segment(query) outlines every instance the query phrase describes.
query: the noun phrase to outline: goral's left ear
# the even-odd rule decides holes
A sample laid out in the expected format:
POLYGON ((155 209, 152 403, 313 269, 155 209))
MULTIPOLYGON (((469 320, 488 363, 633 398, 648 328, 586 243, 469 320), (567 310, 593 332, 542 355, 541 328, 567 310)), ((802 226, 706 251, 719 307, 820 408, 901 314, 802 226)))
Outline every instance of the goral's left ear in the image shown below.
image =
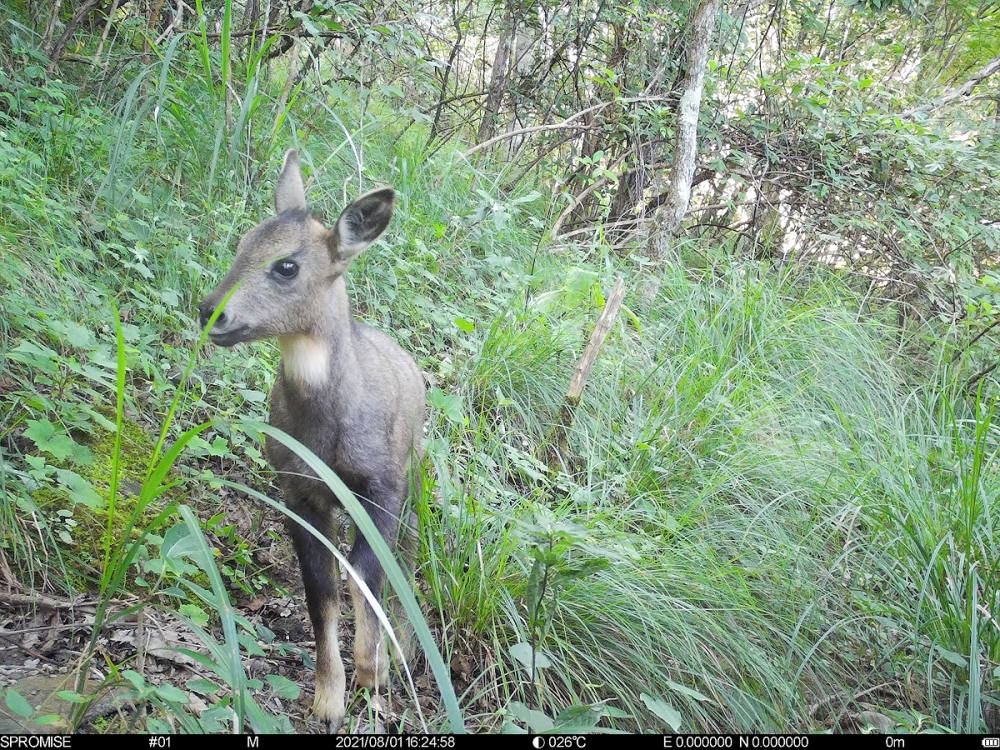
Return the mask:
POLYGON ((395 194, 392 187, 384 187, 366 193, 346 207, 338 219, 331 236, 331 249, 334 259, 341 261, 350 261, 377 240, 387 227, 393 213, 395 194))
POLYGON ((286 152, 282 170, 275 187, 275 207, 278 214, 288 210, 306 210, 306 203, 303 182, 300 167, 299 157, 296 151, 293 149, 286 152))

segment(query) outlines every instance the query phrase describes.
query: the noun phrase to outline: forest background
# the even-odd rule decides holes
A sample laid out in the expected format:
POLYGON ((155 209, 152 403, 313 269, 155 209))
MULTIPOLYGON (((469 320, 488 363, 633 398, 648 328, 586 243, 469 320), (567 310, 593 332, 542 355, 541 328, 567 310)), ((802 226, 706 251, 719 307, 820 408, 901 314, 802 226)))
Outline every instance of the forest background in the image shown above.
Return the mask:
POLYGON ((914 0, 633 0, 394 0, 51 0, 0 4, 0 691, 14 727, 112 732, 311 730, 312 638, 260 433, 278 353, 270 343, 223 350, 205 345, 195 306, 228 268, 237 239, 268 212, 283 151, 300 149, 311 207, 330 218, 364 189, 392 183, 399 197, 390 231, 351 267, 354 314, 388 332, 416 358, 428 382, 427 456, 416 509, 423 523, 410 626, 425 644, 379 704, 358 693, 348 709, 352 731, 1000 731, 1000 579, 997 512, 1000 148, 1000 3, 914 0), (565 397, 574 368, 618 277, 626 296, 578 403, 565 397))

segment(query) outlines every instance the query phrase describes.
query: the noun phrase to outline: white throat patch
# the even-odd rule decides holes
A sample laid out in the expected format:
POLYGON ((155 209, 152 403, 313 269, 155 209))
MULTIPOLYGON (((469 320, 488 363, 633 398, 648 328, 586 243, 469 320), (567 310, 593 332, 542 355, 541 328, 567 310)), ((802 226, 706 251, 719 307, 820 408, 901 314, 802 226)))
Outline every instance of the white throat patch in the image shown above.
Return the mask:
POLYGON ((326 383, 330 375, 330 354, 328 346, 324 342, 308 336, 297 335, 278 338, 282 357, 282 366, 286 377, 301 384, 316 387, 326 383))

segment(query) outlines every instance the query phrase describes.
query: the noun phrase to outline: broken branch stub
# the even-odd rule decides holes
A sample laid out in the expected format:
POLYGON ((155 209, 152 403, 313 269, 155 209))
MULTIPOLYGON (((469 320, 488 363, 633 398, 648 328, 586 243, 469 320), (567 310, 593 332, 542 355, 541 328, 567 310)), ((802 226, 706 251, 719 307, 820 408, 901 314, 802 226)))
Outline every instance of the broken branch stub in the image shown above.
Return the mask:
POLYGON ((548 439, 543 446, 544 459, 551 469, 557 467, 561 457, 569 455, 567 432, 573 421, 576 409, 580 402, 591 370, 594 365, 619 312, 624 299, 625 291, 623 278, 619 277, 616 281, 602 311, 599 316, 583 353, 574 371, 563 405, 560 410, 548 439))

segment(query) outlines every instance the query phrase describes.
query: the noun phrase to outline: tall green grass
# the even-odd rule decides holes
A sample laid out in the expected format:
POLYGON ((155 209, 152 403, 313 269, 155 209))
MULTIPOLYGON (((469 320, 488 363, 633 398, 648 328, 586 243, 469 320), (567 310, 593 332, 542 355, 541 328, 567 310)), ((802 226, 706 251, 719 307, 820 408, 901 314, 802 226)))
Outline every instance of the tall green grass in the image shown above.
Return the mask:
MULTIPOLYGON (((697 278, 672 269, 660 279, 660 296, 646 308, 635 300, 641 330, 622 321, 603 353, 574 424, 574 448, 585 461, 580 473, 551 475, 534 458, 568 379, 584 322, 576 311, 562 309, 544 316, 506 312, 492 321, 455 385, 466 394, 471 426, 463 438, 464 458, 443 469, 468 481, 469 536, 481 540, 484 528, 508 556, 510 522, 530 516, 540 506, 589 530, 579 553, 614 561, 565 589, 551 604, 544 648, 554 665, 542 670, 542 707, 552 714, 570 704, 609 702, 625 712, 627 725, 655 729, 770 731, 818 729, 826 722, 844 727, 861 687, 888 682, 886 707, 900 709, 909 701, 908 679, 927 682, 926 699, 910 707, 960 731, 983 726, 968 706, 984 699, 992 655, 972 637, 988 639, 989 609, 972 619, 973 601, 995 570, 984 558, 991 532, 986 494, 974 489, 992 462, 995 434, 986 414, 960 427, 954 420, 914 421, 903 365, 888 358, 893 331, 877 319, 858 319, 833 276, 817 282, 732 263, 719 275, 697 278), (866 496, 881 474, 937 476, 935 453, 913 449, 928 433, 960 453, 953 461, 963 468, 953 493, 963 507, 945 510, 908 486, 891 505, 866 503, 866 496), (974 537, 957 570, 928 567, 941 550, 918 541, 924 535, 940 541, 942 517, 974 537), (891 612, 922 631, 933 620, 938 651, 915 636, 905 643, 881 639, 891 612), (880 578, 887 566, 924 583, 885 592, 880 578), (913 506, 939 520, 886 546, 913 522, 913 506), (649 708, 653 696, 676 709, 670 721, 649 708), (816 703, 836 707, 830 716, 809 717, 816 703), (872 660, 869 647, 874 630, 884 651, 872 660), (983 651, 979 669, 969 659, 970 649, 983 651), (924 557, 896 549, 904 541, 924 557)), ((522 575, 493 578, 480 587, 460 578, 455 588, 493 596, 476 610, 497 613, 481 639, 506 662, 495 689, 534 702, 538 693, 503 647, 526 637, 531 554, 523 547, 513 558, 522 575)), ((945 405, 955 397, 935 391, 945 405)))
POLYGON ((881 445, 870 443, 856 447, 859 460, 871 462, 872 472, 858 489, 865 501, 865 518, 872 526, 872 545, 886 553, 874 560, 878 603, 869 602, 869 612, 883 621, 883 628, 892 630, 903 669, 919 678, 932 719, 958 732, 983 732, 986 726, 985 712, 995 713, 1000 685, 1000 627, 996 619, 998 572, 995 554, 998 528, 994 502, 998 494, 997 454, 1000 438, 994 419, 995 401, 980 394, 970 401, 955 392, 942 371, 942 381, 915 390, 905 402, 894 430, 886 430, 881 445))

